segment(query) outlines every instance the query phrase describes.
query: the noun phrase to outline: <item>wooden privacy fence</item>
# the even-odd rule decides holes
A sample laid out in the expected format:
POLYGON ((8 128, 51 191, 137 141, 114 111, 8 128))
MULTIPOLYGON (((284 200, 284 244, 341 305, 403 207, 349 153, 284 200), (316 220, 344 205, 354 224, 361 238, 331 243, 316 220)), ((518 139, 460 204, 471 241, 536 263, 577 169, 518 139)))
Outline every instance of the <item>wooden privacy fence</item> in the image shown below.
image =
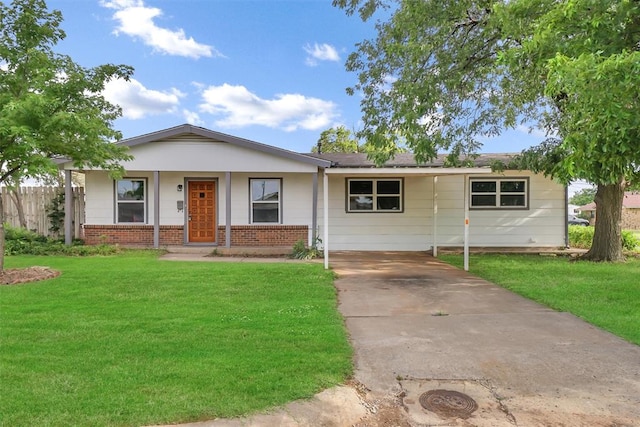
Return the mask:
MULTIPOLYGON (((64 192, 64 188, 52 186, 45 186, 41 187, 22 187, 18 189, 18 197, 21 201, 26 222, 27 228, 45 236, 58 237, 64 236, 64 226, 57 234, 50 231, 52 223, 48 215, 48 210, 57 195, 64 192)), ((72 211, 73 217, 74 238, 82 238, 82 225, 85 221, 85 212, 84 187, 73 187, 73 207, 72 211)), ((7 187, 1 187, 1 194, 4 210, 4 216, 5 222, 15 227, 21 226, 20 221, 18 207, 15 196, 7 187)), ((59 207, 60 211, 64 211, 64 200, 59 207)))

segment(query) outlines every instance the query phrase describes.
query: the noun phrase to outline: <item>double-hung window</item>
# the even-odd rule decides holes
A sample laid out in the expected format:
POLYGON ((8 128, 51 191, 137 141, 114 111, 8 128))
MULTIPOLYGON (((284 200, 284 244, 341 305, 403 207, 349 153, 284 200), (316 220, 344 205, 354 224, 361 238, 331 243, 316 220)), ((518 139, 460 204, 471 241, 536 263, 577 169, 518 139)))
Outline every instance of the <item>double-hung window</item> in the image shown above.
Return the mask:
POLYGON ((489 179, 472 179, 470 181, 470 195, 471 199, 470 207, 474 209, 528 209, 528 179, 515 179, 511 178, 489 179))
POLYGON ((276 179, 270 178, 268 179, 256 178, 250 180, 250 217, 251 223, 281 223, 281 179, 276 179))
POLYGON ((146 179, 122 179, 116 181, 116 223, 145 223, 147 216, 147 208, 146 179))
POLYGON ((402 194, 403 186, 403 182, 401 178, 383 179, 366 179, 354 178, 352 179, 347 179, 347 212, 402 212, 403 208, 402 194))

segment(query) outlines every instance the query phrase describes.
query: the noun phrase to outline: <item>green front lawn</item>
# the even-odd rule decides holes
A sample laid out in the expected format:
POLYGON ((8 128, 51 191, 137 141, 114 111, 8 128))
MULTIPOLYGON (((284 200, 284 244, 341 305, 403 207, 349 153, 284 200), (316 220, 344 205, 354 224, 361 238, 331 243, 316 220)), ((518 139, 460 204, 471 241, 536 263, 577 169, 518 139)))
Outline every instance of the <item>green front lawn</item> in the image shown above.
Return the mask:
MULTIPOLYGON (((604 263, 570 262, 566 257, 553 257, 533 255, 485 255, 471 254, 469 272, 557 310, 570 312, 592 324, 598 326, 634 343, 640 345, 640 259, 630 259, 625 263, 604 263)), ((463 261, 461 255, 443 255, 438 258, 462 268, 463 261)))
POLYGON ((8 256, 6 268, 34 265, 45 265, 62 271, 62 276, 52 280, 15 286, 0 286, 0 426, 61 426, 80 425, 103 426, 131 426, 185 422, 242 415, 313 395, 320 390, 342 382, 351 374, 351 351, 341 317, 337 311, 333 276, 317 264, 270 264, 179 262, 159 261, 152 252, 133 252, 116 256, 83 258, 8 256))

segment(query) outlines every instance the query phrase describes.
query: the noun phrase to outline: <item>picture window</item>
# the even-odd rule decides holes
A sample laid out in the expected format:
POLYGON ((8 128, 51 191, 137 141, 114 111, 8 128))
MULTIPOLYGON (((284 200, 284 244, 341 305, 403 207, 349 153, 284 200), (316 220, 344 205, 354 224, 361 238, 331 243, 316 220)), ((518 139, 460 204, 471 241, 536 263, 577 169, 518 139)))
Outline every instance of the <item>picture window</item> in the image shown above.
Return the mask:
POLYGON ((146 179, 122 179, 116 181, 116 223, 145 223, 147 216, 147 208, 146 179))
POLYGON ((251 223, 281 223, 281 179, 250 179, 250 207, 251 223))
POLYGON ((528 208, 528 179, 506 179, 470 179, 470 207, 473 209, 524 209, 528 208))
POLYGON ((403 179, 347 179, 347 212, 403 212, 403 179))

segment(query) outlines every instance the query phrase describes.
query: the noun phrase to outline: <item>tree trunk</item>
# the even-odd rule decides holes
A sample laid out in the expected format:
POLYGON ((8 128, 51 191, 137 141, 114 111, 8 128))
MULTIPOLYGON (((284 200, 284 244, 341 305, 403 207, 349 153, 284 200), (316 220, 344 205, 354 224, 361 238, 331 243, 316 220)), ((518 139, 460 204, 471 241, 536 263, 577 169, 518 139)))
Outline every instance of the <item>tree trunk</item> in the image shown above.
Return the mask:
POLYGON ((621 226, 622 212, 622 208, 625 186, 625 181, 621 180, 619 183, 610 185, 598 185, 595 197, 596 209, 596 218, 593 242, 588 252, 580 258, 592 261, 611 261, 616 262, 624 260, 622 248, 622 230, 621 226))
POLYGON ((20 196, 20 187, 15 188, 11 188, 10 193, 13 197, 14 202, 17 210, 19 223, 22 228, 26 229, 28 228, 21 197, 20 196))
POLYGON ((0 276, 4 270, 4 262, 5 244, 4 221, 4 210, 2 198, 2 193, 0 190, 0 276))

